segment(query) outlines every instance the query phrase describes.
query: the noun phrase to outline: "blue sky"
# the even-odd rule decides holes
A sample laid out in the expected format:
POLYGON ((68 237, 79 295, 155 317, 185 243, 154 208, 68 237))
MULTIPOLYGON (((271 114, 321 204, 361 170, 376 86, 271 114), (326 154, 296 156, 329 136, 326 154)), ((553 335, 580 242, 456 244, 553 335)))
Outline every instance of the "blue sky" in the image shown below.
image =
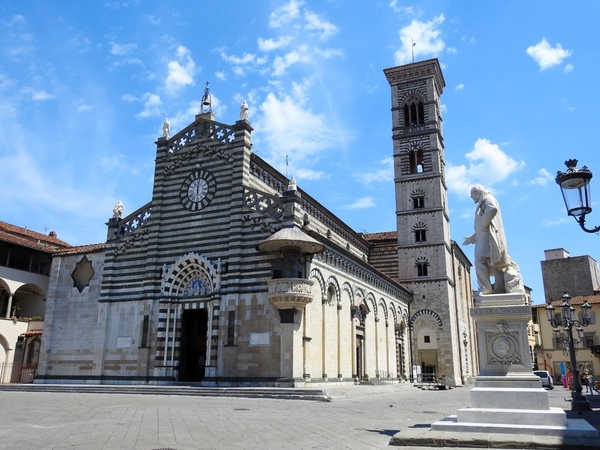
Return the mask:
MULTIPOLYGON (((415 39, 415 60, 439 58, 447 85, 442 97, 452 238, 458 242, 472 233, 474 205, 469 196, 469 187, 478 182, 490 188, 501 204, 511 256, 519 265, 536 304, 544 301, 540 264, 546 249, 565 247, 573 256, 587 254, 600 259, 598 235, 584 233, 566 214, 554 176, 566 159, 577 158, 593 171, 600 171, 600 158, 595 147, 600 52, 596 32, 600 3, 551 1, 431 1, 416 3, 394 0, 362 2, 338 0, 324 1, 146 1, 66 2, 11 0, 0 3, 0 168, 2 176, 0 220, 41 232, 57 231, 59 237, 74 245, 103 242, 114 202, 121 199, 127 215, 150 200, 155 146, 165 116, 170 119, 172 135, 190 123, 198 112, 205 82, 209 80, 216 120, 226 123, 238 121, 241 101, 248 101, 255 151, 285 174, 285 155, 289 155, 288 175, 294 174, 300 186, 360 233, 395 230, 390 91, 382 69, 411 62, 410 41, 415 39)), ((600 211, 590 215, 588 226, 600 225, 600 211)), ((469 258, 473 258, 473 246, 462 247, 469 258)))

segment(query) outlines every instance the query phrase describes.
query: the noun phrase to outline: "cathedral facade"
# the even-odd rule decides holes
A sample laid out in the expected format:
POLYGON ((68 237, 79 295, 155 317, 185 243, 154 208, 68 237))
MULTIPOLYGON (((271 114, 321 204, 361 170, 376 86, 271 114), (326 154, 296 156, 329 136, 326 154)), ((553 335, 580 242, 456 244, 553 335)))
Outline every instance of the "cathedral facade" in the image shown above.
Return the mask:
POLYGON ((391 86, 398 231, 365 235, 356 232, 252 151, 252 127, 245 114, 234 125, 217 122, 210 111, 197 115, 193 123, 170 137, 168 131, 157 141, 152 201, 123 218, 119 207, 107 224, 107 241, 102 244, 62 249, 53 254, 44 331, 36 382, 143 383, 197 382, 207 385, 305 386, 318 383, 370 381, 393 382, 428 373, 446 377, 447 385, 461 384, 476 373, 471 321, 468 316, 471 296, 469 262, 449 236, 439 98, 444 82, 436 59, 385 71, 391 86), (404 78, 406 69, 415 74, 404 78), (410 118, 406 126, 406 105, 410 118))

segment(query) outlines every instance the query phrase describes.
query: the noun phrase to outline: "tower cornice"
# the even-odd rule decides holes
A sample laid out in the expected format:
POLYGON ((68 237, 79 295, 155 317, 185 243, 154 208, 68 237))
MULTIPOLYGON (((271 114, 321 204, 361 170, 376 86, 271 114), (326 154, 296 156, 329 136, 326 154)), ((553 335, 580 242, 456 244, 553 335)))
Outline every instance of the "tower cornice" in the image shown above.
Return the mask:
POLYGON ((436 88, 438 89, 438 95, 441 95, 444 87, 446 86, 438 59, 434 58, 429 60, 422 61, 415 63, 384 69, 384 73, 390 85, 394 85, 412 80, 434 76, 436 88))

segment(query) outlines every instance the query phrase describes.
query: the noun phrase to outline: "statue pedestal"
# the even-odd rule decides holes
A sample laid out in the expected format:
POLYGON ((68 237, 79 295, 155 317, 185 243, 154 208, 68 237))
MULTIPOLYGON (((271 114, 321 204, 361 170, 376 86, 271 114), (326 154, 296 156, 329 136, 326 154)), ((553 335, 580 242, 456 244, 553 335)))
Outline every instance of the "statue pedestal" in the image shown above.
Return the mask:
POLYGON ((597 437, 599 432, 584 420, 567 419, 564 409, 550 407, 547 393, 541 386, 540 378, 532 373, 532 364, 528 344, 527 326, 531 317, 531 307, 524 304, 523 294, 512 294, 493 294, 476 297, 476 305, 470 312, 476 323, 480 364, 480 373, 476 378, 475 385, 471 392, 471 406, 458 410, 456 416, 451 416, 432 424, 431 429, 435 431, 445 431, 497 433, 590 437, 597 437))

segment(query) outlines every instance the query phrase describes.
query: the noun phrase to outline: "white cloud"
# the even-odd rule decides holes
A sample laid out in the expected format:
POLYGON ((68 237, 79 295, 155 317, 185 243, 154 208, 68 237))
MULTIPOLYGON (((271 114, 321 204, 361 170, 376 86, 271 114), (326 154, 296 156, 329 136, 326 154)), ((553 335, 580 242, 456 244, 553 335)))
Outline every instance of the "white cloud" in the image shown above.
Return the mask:
POLYGON ((254 62, 256 58, 255 54, 244 53, 243 56, 239 57, 234 55, 228 55, 224 52, 221 52, 221 56, 225 61, 235 65, 242 65, 249 64, 254 62))
POLYGON ((406 15, 411 16, 415 14, 414 7, 411 6, 409 7, 400 6, 398 3, 398 0, 392 0, 389 5, 389 6, 393 11, 402 15, 406 15))
POLYGON ((393 157, 390 156, 378 162, 385 167, 375 170, 371 171, 367 171, 353 174, 353 178, 358 179, 362 183, 367 185, 373 182, 388 182, 393 180, 393 157))
POLYGON ((395 59, 397 64, 404 64, 412 61, 412 55, 413 49, 415 57, 436 56, 444 50, 445 42, 440 38, 441 32, 438 28, 445 20, 444 14, 441 14, 428 22, 422 22, 415 19, 407 26, 401 29, 399 33, 400 34, 401 48, 395 52, 395 59))
POLYGON ((147 93, 143 96, 144 106, 144 110, 136 115, 137 118, 142 118, 151 117, 162 116, 162 101, 159 95, 152 93, 147 93))
POLYGON ((561 44, 557 44, 553 49, 544 37, 542 41, 535 45, 527 48, 526 53, 534 59, 539 65, 541 71, 556 65, 561 64, 563 60, 571 55, 572 51, 563 49, 561 44))
POLYGON ((538 176, 534 179, 528 182, 528 184, 537 185, 545 185, 549 182, 554 181, 554 177, 544 168, 543 168, 537 171, 538 176))
POLYGON ((161 19, 156 17, 152 15, 150 15, 145 18, 153 25, 158 25, 161 23, 161 19))
POLYGON ((196 66, 191 56, 191 52, 186 47, 179 45, 175 53, 176 59, 168 62, 168 75, 166 79, 166 88, 168 94, 175 95, 184 87, 194 83, 194 76, 196 72, 196 66))
POLYGON ((317 14, 313 12, 306 12, 305 17, 306 23, 304 27, 307 30, 316 32, 313 35, 317 36, 321 40, 325 40, 337 33, 339 31, 338 27, 327 21, 323 19, 317 14))
POLYGON ((259 108, 262 114, 258 119, 256 128, 261 134, 255 133, 260 144, 258 148, 266 153, 267 157, 272 161, 285 161, 285 155, 290 155, 296 171, 304 165, 309 158, 314 159, 318 154, 340 144, 336 132, 330 128, 330 121, 324 114, 316 114, 307 107, 305 95, 310 89, 306 82, 299 88, 295 82, 294 95, 282 94, 278 96, 274 93, 270 92, 259 108))
POLYGON ((75 103, 77 111, 80 112, 90 111, 90 110, 94 109, 94 106, 86 104, 84 100, 82 98, 75 103))
POLYGON ((493 144, 487 139, 480 138, 475 142, 473 150, 465 155, 470 162, 468 167, 464 165, 454 166, 448 166, 446 172, 446 178, 448 186, 450 190, 460 194, 465 194, 469 192, 472 185, 480 183, 488 187, 498 182, 503 181, 516 171, 522 169, 526 164, 522 161, 517 161, 513 159, 501 150, 497 144, 493 144))
POLYGON ((56 98, 56 95, 52 94, 49 93, 44 90, 35 90, 31 92, 32 100, 37 101, 42 101, 56 98))
POLYGON ((459 84, 455 87, 455 91, 463 90, 465 86, 463 85, 465 84, 459 84))
POLYGON ((48 171, 39 167, 39 158, 29 153, 22 142, 18 142, 16 147, 20 147, 15 152, 0 158, 0 165, 6 173, 11 173, 11 181, 19 186, 19 189, 6 189, 0 190, 0 200, 5 204, 9 202, 23 202, 35 210, 39 207, 60 212, 66 212, 75 216, 91 216, 95 213, 89 205, 97 204, 110 194, 109 192, 104 190, 91 192, 79 187, 68 185, 73 176, 69 172, 68 164, 56 170, 53 177, 43 176, 48 171))
POLYGON ((112 72, 117 68, 123 65, 129 64, 130 65, 137 65, 141 67, 145 67, 144 63, 139 59, 137 58, 125 58, 121 60, 114 62, 108 72, 112 72))
POLYGON ((226 73, 222 71, 218 71, 214 73, 218 80, 225 81, 227 77, 226 78, 226 73))
POLYGON ((258 38, 258 46, 260 51, 267 52, 272 51, 280 48, 285 47, 292 41, 293 37, 291 36, 281 36, 275 40, 270 38, 268 39, 258 38))
POLYGON ((308 62, 310 59, 307 53, 307 46, 301 46, 294 50, 288 53, 283 56, 276 56, 273 62, 273 69, 272 76, 279 76, 283 75, 290 66, 297 63, 304 62, 308 62))
POLYGON ((294 171, 294 175, 297 179, 304 180, 317 180, 322 179, 327 177, 325 173, 321 171, 316 171, 311 169, 303 168, 299 168, 294 171))
POLYGON ((121 96, 121 100, 128 102, 138 101, 138 99, 132 95, 130 94, 125 94, 121 96))
POLYGON ((353 209, 360 209, 371 208, 376 206, 376 204, 373 198, 371 197, 364 197, 357 200, 353 203, 349 205, 346 206, 346 208, 353 209))
POLYGON ((336 49, 323 49, 315 48, 314 50, 316 55, 317 55, 323 59, 328 59, 334 57, 338 57, 343 58, 344 54, 342 50, 336 49))
POLYGON ((572 71, 573 69, 574 71, 574 66, 571 64, 567 64, 564 69, 564 73, 568 73, 572 71))
POLYGON ((290 0, 289 2, 270 14, 269 27, 274 28, 279 28, 300 16, 300 7, 305 3, 300 0, 290 0))
POLYGON ((245 52, 241 57, 234 55, 229 55, 223 51, 221 51, 221 56, 223 60, 233 65, 232 70, 236 75, 241 76, 245 75, 246 71, 254 66, 262 65, 268 60, 262 57, 258 57, 254 54, 248 53, 245 52))
POLYGON ((111 44, 111 54, 120 56, 125 55, 129 53, 133 50, 137 48, 137 45, 132 43, 133 44, 117 44, 113 42, 111 44))

